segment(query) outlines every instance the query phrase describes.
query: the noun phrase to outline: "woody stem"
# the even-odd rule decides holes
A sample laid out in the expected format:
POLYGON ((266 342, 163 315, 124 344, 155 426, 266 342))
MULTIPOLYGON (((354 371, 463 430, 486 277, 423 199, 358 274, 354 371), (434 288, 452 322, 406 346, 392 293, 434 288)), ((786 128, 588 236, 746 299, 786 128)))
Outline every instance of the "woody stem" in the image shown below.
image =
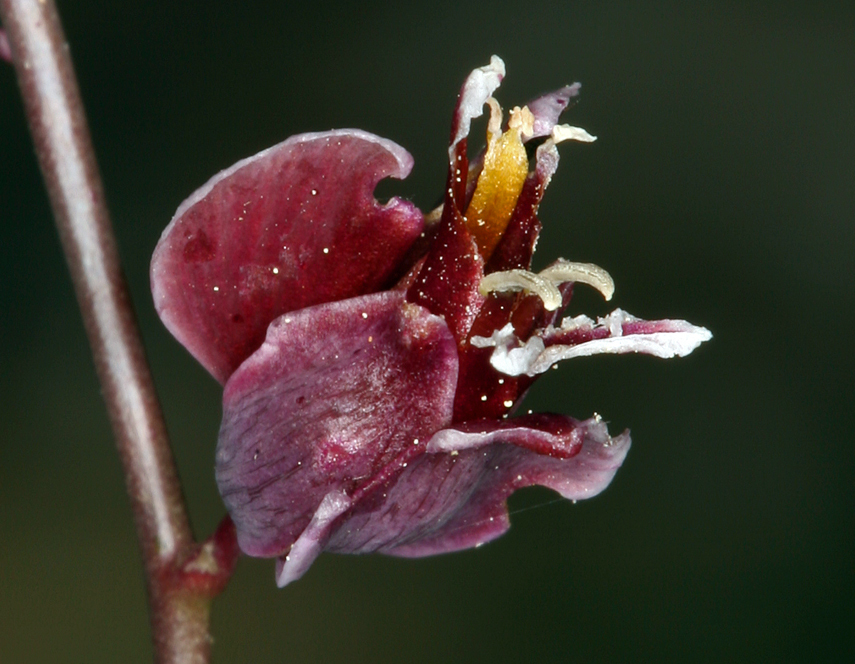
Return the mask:
POLYGON ((69 51, 53 0, 0 0, 0 17, 5 28, 42 174, 46 183, 62 246, 68 263, 123 467, 147 578, 151 622, 157 662, 164 664, 182 662, 205 663, 209 658, 208 616, 210 599, 177 586, 181 575, 175 573, 195 547, 165 426, 144 353, 122 270, 69 51))

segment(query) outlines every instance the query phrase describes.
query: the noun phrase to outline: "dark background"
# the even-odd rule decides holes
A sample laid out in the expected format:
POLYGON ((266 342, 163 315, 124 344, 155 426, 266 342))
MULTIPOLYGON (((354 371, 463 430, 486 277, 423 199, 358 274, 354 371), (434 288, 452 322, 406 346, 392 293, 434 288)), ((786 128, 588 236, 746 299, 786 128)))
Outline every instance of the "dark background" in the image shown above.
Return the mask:
MULTIPOLYGON (((509 69, 498 97, 506 108, 576 79, 583 82, 582 102, 565 118, 601 137, 594 145, 564 145, 561 166, 540 212, 546 228, 537 258, 540 266, 560 255, 606 267, 618 282, 614 304, 644 318, 679 317, 711 328, 716 338, 687 359, 666 362, 648 357, 596 357, 569 361, 537 383, 525 407, 583 416, 601 412, 615 431, 631 426, 635 445, 609 491, 573 506, 538 488, 514 496, 511 533, 480 550, 421 560, 323 555, 303 580, 279 592, 274 586, 273 562, 245 559, 213 611, 214 662, 400 662, 841 661, 852 648, 853 604, 853 304, 855 176, 855 5, 851 3, 675 2, 418 2, 306 3, 81 1, 59 3, 75 61, 122 253, 197 532, 208 535, 223 516, 212 473, 221 389, 164 330, 154 314, 148 287, 148 261, 158 237, 179 203, 215 172, 294 133, 350 126, 372 131, 403 144, 417 159, 409 181, 381 185, 379 195, 400 194, 429 209, 443 187, 448 125, 458 87, 468 72, 499 53, 509 69)), ((146 662, 151 655, 141 570, 120 470, 10 67, 0 67, 0 661, 146 662)), ((571 313, 605 314, 612 307, 580 289, 571 313)))

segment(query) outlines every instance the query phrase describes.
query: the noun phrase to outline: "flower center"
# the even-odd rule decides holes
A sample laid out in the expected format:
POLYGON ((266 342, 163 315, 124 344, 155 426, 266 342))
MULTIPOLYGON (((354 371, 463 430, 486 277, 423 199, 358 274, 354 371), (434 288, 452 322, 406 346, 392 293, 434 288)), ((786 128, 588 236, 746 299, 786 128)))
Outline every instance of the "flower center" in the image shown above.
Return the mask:
POLYGON ((513 109, 510 113, 507 131, 501 132, 502 111, 495 99, 489 97, 490 117, 488 128, 488 143, 481 172, 469 205, 464 216, 469 230, 476 242, 479 252, 485 261, 489 259, 507 227, 528 174, 529 163, 521 135, 532 135, 534 117, 527 107, 513 109))

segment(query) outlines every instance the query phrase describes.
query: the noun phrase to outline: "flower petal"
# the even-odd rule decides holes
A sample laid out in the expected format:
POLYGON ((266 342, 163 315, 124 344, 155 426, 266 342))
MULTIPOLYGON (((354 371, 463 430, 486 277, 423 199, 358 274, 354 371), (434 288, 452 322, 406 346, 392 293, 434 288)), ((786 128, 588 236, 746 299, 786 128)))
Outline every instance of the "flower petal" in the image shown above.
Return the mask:
POLYGON ((483 304, 485 299, 479 292, 479 285, 483 275, 483 261, 459 213, 454 206, 446 205, 443 211, 443 216, 429 251, 421 265, 420 270, 407 292, 407 299, 424 307, 445 320, 458 342, 462 344, 469 334, 470 329, 483 304))
POLYGON ((434 432, 449 424, 457 376, 456 344, 444 322, 421 307, 405 302, 401 292, 386 292, 318 306, 281 316, 270 326, 264 345, 240 366, 225 386, 223 416, 216 458, 216 474, 219 490, 237 528, 239 547, 249 555, 274 556, 285 554, 308 525, 325 496, 342 490, 349 495, 384 472, 398 472, 391 462, 404 450, 421 450, 434 432))
POLYGON ((534 117, 533 132, 526 140, 530 140, 534 138, 549 136, 561 115, 568 107, 571 101, 575 101, 579 94, 581 84, 577 82, 573 84, 543 95, 528 103, 527 106, 534 117))
POLYGON ((372 197, 375 186, 384 177, 406 178, 412 167, 412 157, 397 144, 359 130, 340 130, 295 136, 219 173, 183 203, 162 236, 152 260, 151 277, 155 306, 168 329, 221 383, 262 343, 269 322, 285 312, 376 291, 385 286, 404 254, 423 229, 423 214, 410 203, 394 198, 382 206, 372 197))
POLYGON ((522 344, 510 324, 497 331, 490 337, 472 337, 472 345, 481 348, 494 347, 490 362, 496 370, 509 376, 533 376, 542 373, 560 360, 605 353, 617 354, 644 353, 667 359, 676 356, 682 357, 689 354, 702 343, 712 338, 711 331, 680 320, 643 321, 617 308, 612 313, 596 322, 583 315, 564 320, 559 328, 549 326, 522 344))
POLYGON ((324 497, 313 516, 309 524, 293 544, 289 552, 278 559, 276 563, 276 582, 280 588, 302 577, 317 557, 323 550, 329 539, 333 527, 337 519, 351 507, 352 501, 343 491, 332 491, 324 497))
POLYGON ((459 143, 467 138, 469 134, 472 120, 481 116, 487 100, 500 85, 506 73, 504 62, 498 56, 492 55, 490 64, 473 70, 463 84, 453 118, 449 157, 453 165, 457 153, 456 149, 459 143))
POLYGON ((487 100, 499 86, 505 75, 504 62, 497 56, 493 56, 489 65, 473 70, 468 76, 461 89, 452 122, 447 184, 441 218, 432 234, 430 247, 417 275, 408 289, 408 299, 429 309, 446 320, 459 343, 463 343, 484 300, 477 289, 483 274, 483 260, 468 230, 464 215, 466 205, 468 173, 467 143, 472 120, 482 115, 487 100))
POLYGON ((538 415, 512 421, 476 423, 441 431, 432 438, 425 454, 413 461, 394 483, 384 487, 378 500, 376 495, 363 498, 330 537, 326 550, 351 553, 376 551, 410 557, 425 556, 477 546, 502 534, 510 527, 505 500, 516 489, 535 484, 546 486, 571 499, 593 497, 608 485, 629 449, 630 441, 627 431, 613 439, 599 418, 579 422, 566 417, 538 415))

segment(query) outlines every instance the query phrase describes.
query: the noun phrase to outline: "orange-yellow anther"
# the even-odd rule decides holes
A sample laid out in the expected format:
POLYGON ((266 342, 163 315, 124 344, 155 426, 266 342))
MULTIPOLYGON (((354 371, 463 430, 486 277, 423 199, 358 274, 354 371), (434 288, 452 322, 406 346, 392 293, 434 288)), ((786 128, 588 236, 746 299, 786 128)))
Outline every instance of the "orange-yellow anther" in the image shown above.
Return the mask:
POLYGON ((476 241, 480 253, 485 260, 489 259, 507 227, 528 173, 529 163, 521 138, 521 133, 530 133, 533 119, 529 110, 516 108, 511 112, 508 131, 502 133, 499 128, 501 123, 501 111, 492 99, 488 144, 482 170, 465 216, 468 229, 476 241))

